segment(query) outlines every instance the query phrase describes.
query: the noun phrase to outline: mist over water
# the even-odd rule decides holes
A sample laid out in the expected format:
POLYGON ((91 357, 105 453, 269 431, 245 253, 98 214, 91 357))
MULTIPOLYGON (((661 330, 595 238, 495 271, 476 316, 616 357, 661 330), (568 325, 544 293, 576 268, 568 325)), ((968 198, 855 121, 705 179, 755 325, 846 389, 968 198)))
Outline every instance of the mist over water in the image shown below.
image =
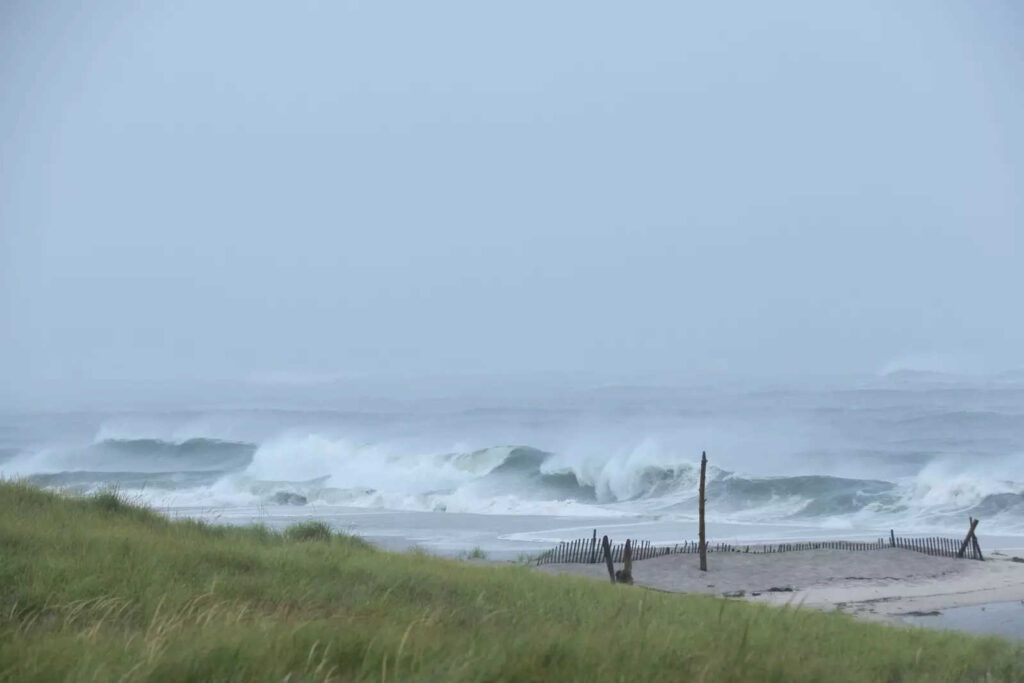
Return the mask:
POLYGON ((336 508, 598 517, 654 516, 663 519, 692 519, 696 506, 697 466, 703 449, 710 457, 709 511, 715 520, 754 524, 817 526, 829 534, 887 528, 924 532, 960 529, 967 514, 984 518, 987 532, 1024 533, 1024 378, 1012 375, 977 378, 897 371, 881 377, 818 385, 659 387, 623 386, 519 392, 482 399, 362 401, 366 407, 235 407, 92 413, 7 413, 1 418, 0 475, 26 478, 39 485, 85 492, 112 486, 160 507, 222 509, 286 506, 298 514, 321 515, 336 508))

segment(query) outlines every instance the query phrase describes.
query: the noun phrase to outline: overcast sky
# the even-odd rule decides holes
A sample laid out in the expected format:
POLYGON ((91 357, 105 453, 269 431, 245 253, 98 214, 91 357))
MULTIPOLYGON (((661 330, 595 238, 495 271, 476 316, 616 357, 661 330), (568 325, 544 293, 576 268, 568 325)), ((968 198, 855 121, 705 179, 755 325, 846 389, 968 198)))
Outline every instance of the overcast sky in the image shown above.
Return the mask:
POLYGON ((1024 12, 1013 2, 753 2, 749 3, 459 2, 7 2, 0 3, 0 370, 15 393, 45 384, 110 380, 571 373, 650 377, 721 372, 739 376, 871 372, 916 364, 933 369, 997 370, 1024 366, 1024 12))

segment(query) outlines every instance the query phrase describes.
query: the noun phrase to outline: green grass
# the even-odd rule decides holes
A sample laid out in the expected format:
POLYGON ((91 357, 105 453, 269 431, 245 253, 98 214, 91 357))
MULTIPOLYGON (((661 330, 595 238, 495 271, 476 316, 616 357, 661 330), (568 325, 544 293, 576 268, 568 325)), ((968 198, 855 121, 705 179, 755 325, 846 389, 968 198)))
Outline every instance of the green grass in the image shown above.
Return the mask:
POLYGON ((478 560, 486 560, 488 556, 485 551, 478 547, 474 547, 472 550, 464 554, 465 559, 478 560))
POLYGON ((262 528, 230 528, 189 521, 171 522, 112 493, 90 498, 65 498, 18 483, 0 483, 0 681, 150 680, 159 681, 360 681, 413 680, 436 681, 872 681, 1011 680, 1024 678, 1024 652, 1005 641, 860 623, 842 615, 762 606, 701 596, 672 595, 578 578, 545 576, 523 567, 478 567, 416 553, 386 553, 321 525, 307 524, 282 534, 262 528))
POLYGON ((318 521, 309 521, 293 525, 285 530, 284 536, 289 540, 298 541, 321 541, 328 542, 332 539, 333 534, 329 526, 322 522, 318 521))

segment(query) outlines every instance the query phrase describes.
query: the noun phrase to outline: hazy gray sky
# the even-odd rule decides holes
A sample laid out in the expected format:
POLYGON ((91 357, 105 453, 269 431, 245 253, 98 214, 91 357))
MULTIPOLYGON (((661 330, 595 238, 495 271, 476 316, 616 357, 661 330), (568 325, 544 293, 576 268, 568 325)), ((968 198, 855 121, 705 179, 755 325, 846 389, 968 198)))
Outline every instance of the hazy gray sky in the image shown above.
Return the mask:
POLYGON ((680 376, 707 371, 752 374, 876 371, 902 363, 994 369, 1024 366, 1024 262, 1024 12, 1012 2, 693 3, 515 2, 7 2, 0 3, 0 212, 2 287, 0 369, 16 392, 37 383, 127 379, 566 372, 680 376))

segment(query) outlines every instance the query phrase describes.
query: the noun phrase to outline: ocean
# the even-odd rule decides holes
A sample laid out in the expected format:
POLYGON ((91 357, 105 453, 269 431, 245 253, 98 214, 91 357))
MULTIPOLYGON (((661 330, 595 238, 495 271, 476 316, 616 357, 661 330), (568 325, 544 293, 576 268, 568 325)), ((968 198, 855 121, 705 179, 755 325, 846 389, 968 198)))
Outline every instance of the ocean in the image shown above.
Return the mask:
POLYGON ((978 378, 898 371, 881 377, 799 383, 561 388, 455 397, 349 397, 315 404, 262 394, 258 406, 242 400, 181 402, 172 407, 64 411, 10 411, 0 414, 0 476, 24 479, 43 487, 86 493, 113 487, 172 516, 190 516, 232 523, 264 522, 274 527, 313 517, 391 547, 419 546, 433 552, 456 554, 476 546, 498 557, 533 552, 559 540, 589 536, 592 528, 666 543, 695 538, 699 463, 704 450, 709 458, 707 509, 712 539, 733 542, 796 538, 876 538, 895 528, 899 534, 963 535, 969 515, 982 519, 978 536, 1024 537, 1024 377, 1018 373, 978 378))

